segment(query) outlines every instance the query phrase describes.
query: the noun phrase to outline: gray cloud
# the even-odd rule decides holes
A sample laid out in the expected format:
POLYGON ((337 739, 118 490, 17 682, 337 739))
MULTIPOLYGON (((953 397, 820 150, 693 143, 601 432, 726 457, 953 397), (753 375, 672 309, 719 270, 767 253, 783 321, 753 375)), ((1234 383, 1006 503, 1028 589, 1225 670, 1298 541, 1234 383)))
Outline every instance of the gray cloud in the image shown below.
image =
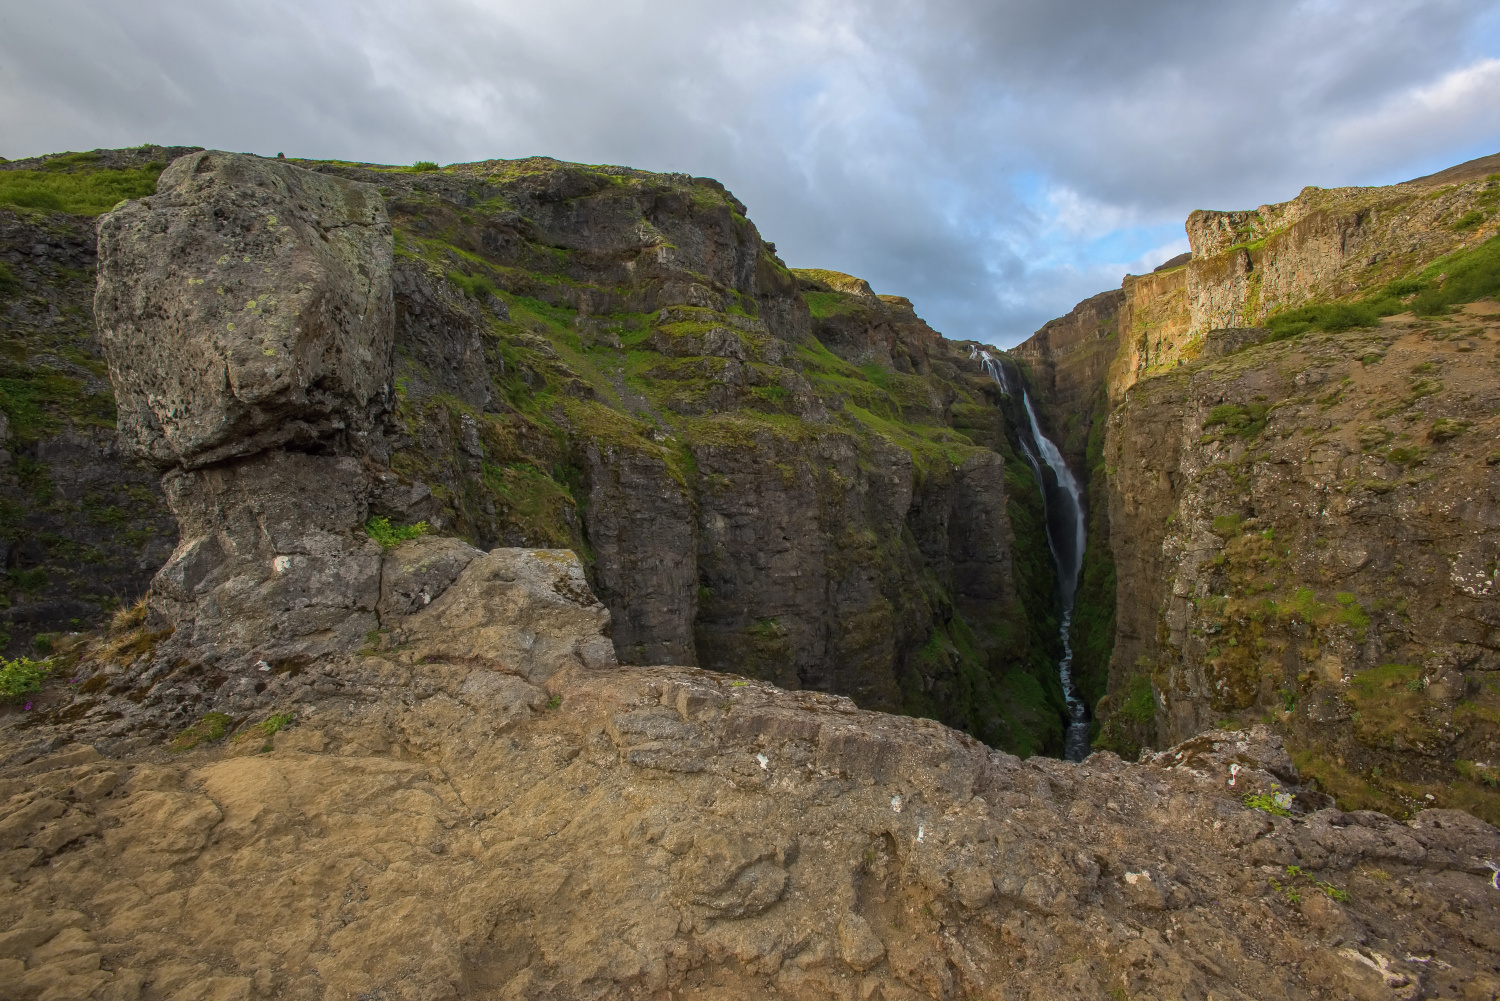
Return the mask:
POLYGON ((1146 267, 1176 251, 1182 218, 1194 207, 1242 207, 1290 197, 1305 184, 1385 183, 1500 148, 1499 54, 1491 4, 1468 0, 1273 0, 1257 5, 1189 2, 910 0, 767 0, 761 3, 553 2, 346 0, 54 0, 0 10, 0 154, 8 156, 151 141, 390 162, 450 161, 535 154, 717 176, 735 190, 791 265, 831 267, 865 276, 880 290, 907 295, 945 333, 1012 343, 1080 298, 1116 284, 1125 267, 1146 267))

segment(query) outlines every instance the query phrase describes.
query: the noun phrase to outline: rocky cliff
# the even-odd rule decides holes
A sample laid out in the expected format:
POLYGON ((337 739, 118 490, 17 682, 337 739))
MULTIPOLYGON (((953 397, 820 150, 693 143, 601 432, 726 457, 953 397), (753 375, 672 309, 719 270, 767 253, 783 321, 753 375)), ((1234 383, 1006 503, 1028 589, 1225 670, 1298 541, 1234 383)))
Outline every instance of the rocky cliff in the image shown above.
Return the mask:
POLYGON ((1387 187, 1322 189, 1309 186, 1291 201, 1239 212, 1197 211, 1185 223, 1193 258, 1179 269, 1125 278, 1120 350, 1109 375, 1109 392, 1116 401, 1133 382, 1199 356, 1215 330, 1259 327, 1268 316, 1315 302, 1348 299, 1373 291, 1452 252, 1480 244, 1500 230, 1500 216, 1494 211, 1500 188, 1494 178, 1500 168, 1500 153, 1430 176, 1387 187))
MULTIPOLYGON (((187 533, 153 591, 153 627, 178 630, 196 662, 294 657, 353 643, 375 627, 365 523, 428 528, 487 548, 496 544, 569 546, 583 555, 590 581, 613 612, 615 645, 625 662, 686 662, 854 696, 864 705, 933 715, 1022 753, 1060 747, 1061 692, 1055 679, 1050 576, 1034 478, 1013 456, 992 384, 897 297, 880 297, 847 275, 787 272, 729 194, 713 181, 543 160, 495 161, 433 171, 206 155, 173 164, 153 196, 114 212, 100 227, 106 258, 117 261, 96 301, 120 396, 119 423, 139 460, 122 455, 103 476, 151 484, 141 460, 166 473, 167 497, 187 533), (272 501, 237 527, 224 511, 255 493, 325 497, 307 525, 272 501), (288 610, 273 628, 249 612, 266 593, 326 595, 288 610), (354 246, 369 227, 388 227, 382 249, 354 246), (293 561, 270 578, 257 568, 274 556, 293 561)), ((78 185, 115 183, 136 161, 108 151, 65 159, 78 185)), ((28 226, 58 225, 52 205, 15 209, 28 226)), ((133 600, 147 576, 108 576, 118 599, 133 600)), ((14 592, 13 603, 36 616, 43 596, 14 592)), ((75 313, 90 332, 94 312, 79 295, 75 313)), ((172 540, 169 520, 156 535, 158 560, 172 540)), ((50 176, 18 161, 15 176, 50 176)), ((100 424, 114 415, 101 396, 100 424)))
MULTIPOLYGON (((1494 787, 1496 633, 1490 591, 1496 523, 1497 352, 1495 203, 1500 193, 1495 157, 1391 188, 1304 191, 1295 201, 1241 213, 1194 213, 1187 222, 1194 256, 1125 281, 1118 315, 1120 352, 1096 389, 1110 394, 1107 438, 1085 460, 1093 476, 1091 533, 1108 536, 1107 552, 1091 538, 1091 560, 1116 591, 1080 594, 1081 616, 1113 627, 1100 648, 1108 670, 1093 672, 1110 694, 1097 703, 1100 744, 1132 755, 1140 745, 1163 746, 1230 721, 1267 720, 1282 729, 1299 764, 1342 802, 1404 814, 1434 801, 1500 818, 1494 787)), ((1078 324, 1056 320, 1018 350, 1038 398, 1077 400, 1088 384, 1059 375, 1078 338, 1058 345, 1057 334, 1078 324)))
MULTIPOLYGON (((24 998, 604 997, 987 998, 1081 996, 1392 997, 1494 995, 1500 987, 1500 913, 1493 887, 1500 832, 1459 809, 1421 809, 1405 824, 1369 810, 1342 810, 1304 781, 1280 734, 1231 712, 1216 728, 1132 765, 1106 750, 1079 764, 1014 757, 932 720, 873 713, 816 685, 955 717, 994 743, 1045 747, 1052 663, 1039 648, 1049 582, 1036 566, 1039 497, 1015 460, 1004 400, 909 308, 847 276, 782 269, 725 192, 710 183, 533 161, 427 171, 296 164, 201 150, 172 161, 149 194, 103 218, 94 311, 128 449, 159 472, 179 536, 146 601, 56 646, 49 683, 0 716, 0 996, 24 998), (673 652, 734 660, 738 673, 620 662, 673 652), (555 533, 565 547, 491 546, 486 533, 555 533)), ((1232 603, 1287 559, 1258 518, 1307 518, 1311 509, 1208 511, 1222 497, 1184 494, 1111 513, 1117 547, 1174 502, 1225 538, 1226 604, 1205 603, 1229 649, 1275 649, 1284 624, 1232 603)), ((1169 453, 1187 468, 1214 439, 1213 474, 1259 457, 1265 352, 1331 377, 1350 339, 1302 336, 1221 359, 1245 381, 1169 453)), ((1458 605, 1449 671, 1361 687, 1351 740, 1468 679, 1486 604, 1458 605)), ((1415 343, 1444 343, 1453 353, 1416 370, 1398 421, 1465 401, 1422 389, 1436 368, 1489 362, 1474 332, 1390 327, 1384 347, 1365 334, 1358 365, 1400 374, 1415 343)), ((1165 622, 1188 618, 1159 728, 1201 726, 1192 700, 1239 692, 1236 655, 1185 647, 1210 624, 1171 604, 1165 622)), ((1315 669, 1332 671, 1365 611, 1359 598, 1294 591, 1283 630, 1319 646, 1315 669)), ((1427 503, 1487 528, 1494 505, 1449 477, 1427 503)), ((1096 424, 1085 447, 1115 484, 1135 445, 1096 424)), ((1433 417, 1433 468, 1461 469, 1467 425, 1433 417)), ((1152 413, 1192 429, 1202 406, 1178 391, 1152 413)), ((1343 696, 1314 688, 1303 722, 1321 724, 1343 696)), ((1362 406, 1354 372, 1318 405, 1362 406)), ((1136 425, 1130 406, 1170 379, 1144 381, 1110 421, 1136 425)), ((1473 550, 1460 531, 1432 536, 1434 554, 1473 550)), ((1390 475, 1377 497, 1422 487, 1390 475)), ((1454 710, 1492 712, 1485 692, 1454 710)), ((1465 563, 1459 585, 1484 590, 1465 563)), ((1219 579, 1189 580, 1212 598, 1219 579)), ((1336 774, 1306 761, 1325 788, 1336 774)))
POLYGON ((117 444, 113 395, 93 324, 92 301, 96 268, 94 218, 124 198, 149 193, 165 163, 188 150, 145 147, 133 150, 67 155, 0 163, 0 432, 0 649, 6 656, 50 650, 54 636, 92 627, 141 594, 174 545, 176 525, 163 500, 156 473, 117 444))

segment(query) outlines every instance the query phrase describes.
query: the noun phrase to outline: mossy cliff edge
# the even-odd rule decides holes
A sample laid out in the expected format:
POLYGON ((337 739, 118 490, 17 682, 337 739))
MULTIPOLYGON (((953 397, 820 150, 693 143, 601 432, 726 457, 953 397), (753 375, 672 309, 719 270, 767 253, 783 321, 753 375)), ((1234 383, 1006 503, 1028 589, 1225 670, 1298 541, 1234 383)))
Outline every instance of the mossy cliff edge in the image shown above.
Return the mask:
MULTIPOLYGON (((935 716, 1009 750, 1058 752, 1061 745, 1061 693, 1052 669, 1050 576, 1035 484, 1025 464, 1015 462, 993 384, 967 362, 968 346, 943 340, 900 297, 878 296, 849 275, 788 271, 730 193, 710 179, 529 159, 421 169, 320 161, 277 161, 275 170, 305 170, 378 190, 391 228, 392 371, 377 427, 314 395, 245 411, 229 400, 220 417, 248 429, 297 426, 304 441, 253 441, 243 449, 346 454, 366 464, 374 485, 348 508, 397 527, 419 523, 476 544, 569 547, 584 557, 591 583, 612 612, 614 641, 624 663, 689 663, 854 696, 863 706, 935 716)), ((11 163, 4 216, 19 228, 9 266, 29 288, 32 264, 21 250, 37 231, 68 225, 88 239, 93 214, 125 197, 149 196, 168 155, 103 151, 11 163)), ((265 326, 289 306, 291 289, 262 288, 208 260, 188 313, 265 326)), ((171 479, 223 498, 239 481, 205 479, 189 467, 223 458, 207 451, 171 479)), ((86 298, 76 301, 78 351, 103 375, 86 298)), ((46 372, 55 352, 42 343, 10 352, 30 372, 46 372)), ((271 245, 294 221, 265 218, 246 223, 248 237, 271 245)), ((103 478, 139 468, 155 511, 165 513, 149 473, 121 455, 103 478)), ((105 600, 59 629, 92 625, 112 603, 105 600)), ((276 464, 290 492, 316 476, 276 464)), ((0 402, 15 426, 27 412, 14 393, 0 402)), ((36 608, 40 596, 12 587, 13 609, 36 608)), ((113 402, 102 396, 98 423, 113 422, 113 402)), ((232 363, 274 371, 276 357, 232 363)), ((141 593, 143 568, 118 597, 141 593)), ((92 279, 92 255, 79 275, 80 293, 92 279)), ((26 649, 30 633, 15 632, 11 650, 26 649)))
POLYGON ((1115 300, 1096 296, 1016 350, 1044 417, 1090 477, 1091 539, 1078 620, 1110 627, 1092 676, 1108 690, 1097 702, 1098 744, 1128 755, 1209 729, 1264 720, 1281 729, 1300 765, 1347 808, 1371 807, 1402 815, 1434 801, 1500 819, 1500 625, 1492 598, 1500 522, 1500 310, 1500 241, 1496 237, 1500 161, 1493 157, 1389 188, 1304 191, 1296 201, 1245 213, 1194 213, 1187 222, 1195 256, 1145 276, 1129 276, 1115 300), (1097 308, 1117 302, 1113 322, 1097 308))

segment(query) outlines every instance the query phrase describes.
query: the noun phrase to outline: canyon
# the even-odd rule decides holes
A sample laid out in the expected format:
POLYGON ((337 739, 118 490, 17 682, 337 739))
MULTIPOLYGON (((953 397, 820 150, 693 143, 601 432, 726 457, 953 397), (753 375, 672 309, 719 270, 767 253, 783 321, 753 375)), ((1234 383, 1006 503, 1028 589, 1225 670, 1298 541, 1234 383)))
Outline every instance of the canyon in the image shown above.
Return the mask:
POLYGON ((1009 353, 940 336, 904 300, 836 271, 788 269, 717 181, 536 159, 408 168, 149 147, 0 163, 1 306, 6 653, 49 677, 0 709, 1 997, 456 997, 1494 997, 1500 989, 1494 609, 1500 314, 1488 292, 1500 183, 1496 157, 1387 189, 1306 190, 1290 203, 1188 219, 1193 254, 1082 303, 1009 353))

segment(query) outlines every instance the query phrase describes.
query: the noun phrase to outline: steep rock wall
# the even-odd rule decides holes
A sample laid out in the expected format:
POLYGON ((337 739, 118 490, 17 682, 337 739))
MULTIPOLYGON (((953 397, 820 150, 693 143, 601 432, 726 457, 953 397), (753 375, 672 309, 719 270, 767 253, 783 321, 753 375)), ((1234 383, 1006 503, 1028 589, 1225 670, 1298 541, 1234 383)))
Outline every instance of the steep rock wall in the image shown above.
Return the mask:
MULTIPOLYGON (((237 218, 248 253, 195 255, 177 304, 158 317, 120 280, 106 290, 134 441, 161 466, 192 534, 159 582, 152 627, 196 652, 164 677, 293 663, 324 649, 349 647, 380 624, 365 572, 378 565, 359 526, 374 516, 464 538, 486 549, 498 544, 570 547, 584 555, 591 581, 611 610, 620 656, 639 662, 688 661, 856 695, 866 704, 937 716, 1020 752, 1060 747, 1061 699, 1040 617, 1036 560, 1012 567, 1013 517, 1033 515, 1029 473, 1005 461, 1014 457, 990 383, 967 362, 967 347, 942 340, 899 296, 876 296, 857 278, 815 287, 784 269, 724 188, 711 180, 537 160, 495 161, 434 171, 250 159, 233 168, 260 177, 219 216, 237 218), (372 398, 382 346, 357 338, 340 348, 350 311, 338 297, 381 268, 323 285, 295 280, 293 253, 266 289, 239 288, 224 264, 318 230, 323 209, 271 202, 318 188, 320 173, 335 191, 378 191, 394 231, 388 321, 390 374, 372 398), (206 383, 159 392, 129 373, 149 355, 130 347, 138 318, 172 328, 145 338, 154 351, 202 326, 224 328, 198 345, 239 372, 226 396, 206 383), (331 521, 285 519, 268 494, 302 497, 319 476, 329 477, 331 521), (259 502, 230 471, 183 468, 226 460, 270 463, 259 502), (277 321, 322 315, 295 333, 330 337, 331 352, 303 351, 277 321), (301 604, 282 571, 338 583, 324 598, 301 604), (376 364, 364 375, 317 368, 364 351, 376 364)), ((195 204, 173 180, 153 201, 182 217, 161 231, 184 245, 234 236, 208 212, 194 235, 195 204)), ((139 288, 160 284, 147 263, 129 277, 139 288)), ((223 171, 181 168, 189 186, 223 171)), ((1021 540, 1034 550, 1041 537, 1033 517, 1021 540)), ((175 369, 190 382, 208 363, 175 369)), ((330 275, 343 265, 304 258, 330 275)))
POLYGON ((1346 801, 1398 812, 1417 808, 1426 796, 1496 818, 1500 806, 1483 769, 1500 745, 1494 721, 1500 668, 1500 620, 1494 615, 1493 576, 1500 545, 1500 469, 1493 454, 1500 403, 1500 314, 1482 302, 1449 319, 1390 318, 1375 331, 1302 335, 1138 383, 1111 417, 1105 455, 1111 478, 1111 530, 1119 582, 1118 625, 1106 715, 1118 714, 1109 740, 1170 743, 1229 719, 1272 718, 1285 724, 1301 765, 1346 801))
POLYGON ((1384 187, 1324 189, 1308 187, 1290 201, 1237 212, 1195 211, 1185 224, 1194 257, 1179 271, 1126 277, 1122 349, 1109 377, 1110 396, 1117 401, 1132 383, 1199 356, 1211 330, 1254 327, 1272 313, 1317 301, 1344 298, 1378 287, 1452 251, 1476 245, 1500 231, 1500 215, 1493 211, 1500 155, 1478 159, 1437 175, 1384 187))
POLYGON ((1079 303, 1066 315, 1049 322, 1008 353, 1020 363, 1046 428, 1057 436, 1053 439, 1076 470, 1084 465, 1088 439, 1095 420, 1105 415, 1096 409, 1098 392, 1121 344, 1120 331, 1129 321, 1127 314, 1131 300, 1128 288, 1101 293, 1079 303))
POLYGON ((164 501, 156 472, 118 444, 115 428, 116 408, 94 326, 92 300, 96 267, 95 216, 123 197, 148 192, 165 163, 189 150, 147 146, 132 150, 66 155, 0 163, 0 574, 0 656, 47 653, 58 635, 92 628, 144 594, 152 577, 176 544, 176 524, 164 501))

